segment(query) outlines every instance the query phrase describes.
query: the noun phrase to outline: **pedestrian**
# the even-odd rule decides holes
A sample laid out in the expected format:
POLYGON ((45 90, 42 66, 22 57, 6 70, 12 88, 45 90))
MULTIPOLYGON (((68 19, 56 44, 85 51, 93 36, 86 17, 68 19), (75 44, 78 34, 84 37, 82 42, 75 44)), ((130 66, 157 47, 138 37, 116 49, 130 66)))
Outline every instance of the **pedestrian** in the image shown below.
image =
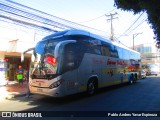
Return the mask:
POLYGON ((28 97, 29 99, 30 95, 29 84, 29 70, 27 70, 26 74, 27 84, 27 88, 26 97, 28 97))
POLYGON ((23 73, 24 72, 21 65, 19 65, 17 70, 16 73, 17 78, 19 85, 19 87, 23 86, 23 76, 24 78, 23 73))

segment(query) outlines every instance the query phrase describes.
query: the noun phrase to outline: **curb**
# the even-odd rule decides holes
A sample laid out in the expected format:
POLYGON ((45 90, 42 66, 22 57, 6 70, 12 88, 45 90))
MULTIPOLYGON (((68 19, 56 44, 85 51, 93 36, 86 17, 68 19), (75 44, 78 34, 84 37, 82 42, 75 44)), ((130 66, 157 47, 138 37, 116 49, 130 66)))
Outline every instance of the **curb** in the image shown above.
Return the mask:
POLYGON ((9 84, 1 85, 0 83, 0 87, 4 87, 17 86, 18 84, 19 83, 15 83, 13 84, 9 84))
POLYGON ((9 100, 13 98, 21 97, 26 96, 26 93, 21 93, 23 94, 11 94, 5 97, 5 99, 9 100))

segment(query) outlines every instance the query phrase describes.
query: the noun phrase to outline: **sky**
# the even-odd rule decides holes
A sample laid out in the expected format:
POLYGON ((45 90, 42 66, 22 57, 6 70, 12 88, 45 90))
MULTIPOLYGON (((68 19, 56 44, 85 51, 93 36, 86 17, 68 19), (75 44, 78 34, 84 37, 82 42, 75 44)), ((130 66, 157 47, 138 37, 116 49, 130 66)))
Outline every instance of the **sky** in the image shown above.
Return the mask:
MULTIPOLYGON (((106 35, 110 34, 111 30, 111 22, 106 19, 110 19, 106 15, 117 13, 114 17, 117 18, 113 20, 113 23, 114 35, 119 41, 128 46, 132 46, 133 44, 133 35, 135 36, 134 39, 134 43, 135 45, 148 43, 153 44, 155 40, 153 38, 154 36, 153 31, 150 27, 150 26, 147 22, 147 14, 145 13, 141 13, 133 16, 133 12, 131 12, 123 11, 114 7, 114 0, 13 0, 13 1, 30 7, 47 13, 64 19, 84 25, 93 28, 106 32, 106 35)), ((20 31, 16 31, 16 34, 13 35, 13 38, 7 38, 10 39, 15 39, 22 36, 21 35, 20 31)), ((33 33, 29 33, 31 38, 27 38, 29 41, 29 39, 33 40, 33 33)), ((15 30, 14 32, 11 33, 15 33, 15 30)))

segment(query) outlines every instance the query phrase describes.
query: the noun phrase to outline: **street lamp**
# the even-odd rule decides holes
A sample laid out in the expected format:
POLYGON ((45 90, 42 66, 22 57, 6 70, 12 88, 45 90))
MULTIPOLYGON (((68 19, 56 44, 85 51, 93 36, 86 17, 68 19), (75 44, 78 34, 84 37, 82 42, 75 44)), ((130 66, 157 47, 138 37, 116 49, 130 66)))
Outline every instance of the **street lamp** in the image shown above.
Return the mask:
POLYGON ((138 35, 143 33, 142 31, 141 33, 137 33, 133 34, 133 51, 134 49, 134 40, 137 35, 138 37, 138 35))

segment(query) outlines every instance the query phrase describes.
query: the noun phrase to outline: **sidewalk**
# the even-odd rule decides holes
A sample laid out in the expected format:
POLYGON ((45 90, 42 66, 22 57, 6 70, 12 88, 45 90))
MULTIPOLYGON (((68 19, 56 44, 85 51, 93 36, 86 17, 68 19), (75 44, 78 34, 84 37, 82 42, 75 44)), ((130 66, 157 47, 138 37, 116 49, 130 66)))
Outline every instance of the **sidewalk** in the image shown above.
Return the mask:
POLYGON ((20 87, 19 88, 18 83, 17 81, 9 81, 7 85, 3 86, 0 86, 0 99, 5 98, 6 99, 10 99, 16 97, 25 96, 27 91, 27 87, 28 87, 26 80, 23 84, 24 85, 20 87))

